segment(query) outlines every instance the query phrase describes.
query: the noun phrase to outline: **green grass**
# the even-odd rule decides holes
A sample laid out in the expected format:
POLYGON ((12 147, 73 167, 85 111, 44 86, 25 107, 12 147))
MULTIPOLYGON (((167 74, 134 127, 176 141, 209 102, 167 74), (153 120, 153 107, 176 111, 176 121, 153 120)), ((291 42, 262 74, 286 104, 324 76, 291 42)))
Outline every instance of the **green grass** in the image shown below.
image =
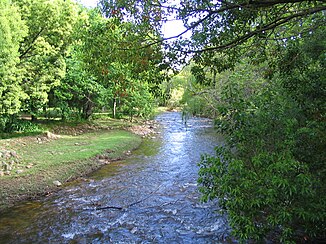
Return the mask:
POLYGON ((88 133, 77 136, 71 136, 67 135, 61 136, 61 138, 47 143, 41 144, 36 143, 23 147, 18 148, 17 151, 18 155, 22 156, 25 162, 37 164, 38 167, 46 168, 51 165, 55 165, 92 157, 101 154, 108 149, 114 151, 113 158, 120 154, 124 151, 130 149, 130 146, 134 148, 135 141, 138 143, 136 136, 126 131, 122 131, 97 132, 93 133, 88 133))
MULTIPOLYGON (((69 121, 65 121, 54 119, 38 118, 38 120, 34 122, 30 122, 29 120, 23 119, 18 120, 17 124, 29 124, 33 126, 26 127, 20 131, 15 131, 8 133, 0 132, 0 140, 3 139, 17 138, 22 137, 39 135, 48 131, 54 131, 58 129, 68 127, 72 128, 77 127, 82 127, 86 125, 93 126, 100 126, 109 127, 112 129, 122 129, 126 127, 134 125, 137 120, 137 118, 133 123, 129 121, 127 117, 123 119, 115 119, 111 118, 104 114, 98 114, 95 119, 87 121, 83 120, 74 121, 74 120, 69 121)), ((69 131, 66 133, 69 134, 69 131)))
POLYGON ((113 160, 124 156, 126 151, 132 150, 138 147, 141 142, 141 138, 129 132, 122 130, 101 130, 76 136, 66 135, 62 135, 59 139, 47 141, 43 137, 40 142, 36 137, 29 137, 25 138, 0 140, 0 148, 4 148, 16 151, 20 158, 19 168, 23 169, 23 173, 18 174, 14 172, 10 175, 0 177, 0 210, 5 208, 20 200, 28 199, 45 193, 54 189, 53 181, 58 180, 63 183, 89 173, 104 165, 94 157, 100 155, 105 155, 108 160, 113 160), (26 166, 33 163, 33 167, 27 169, 26 166))
POLYGON ((102 126, 107 126, 108 124, 110 128, 114 128, 116 129, 123 128, 137 124, 137 120, 136 120, 133 122, 131 122, 127 119, 121 119, 105 118, 101 117, 103 118, 99 118, 94 121, 94 124, 102 126))

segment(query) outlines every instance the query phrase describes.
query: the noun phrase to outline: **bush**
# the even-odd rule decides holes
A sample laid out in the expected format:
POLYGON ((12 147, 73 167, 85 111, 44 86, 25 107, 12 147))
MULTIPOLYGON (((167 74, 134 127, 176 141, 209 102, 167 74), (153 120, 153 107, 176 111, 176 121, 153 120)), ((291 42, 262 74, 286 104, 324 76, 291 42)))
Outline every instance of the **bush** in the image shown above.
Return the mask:
POLYGON ((0 132, 5 133, 12 133, 16 132, 23 133, 21 132, 28 133, 40 132, 43 130, 42 129, 39 125, 32 122, 28 120, 21 119, 16 115, 10 115, 6 116, 3 116, 0 120, 0 132))
POLYGON ((12 126, 12 131, 15 132, 21 132, 30 133, 37 132, 41 132, 42 130, 39 126, 39 125, 34 123, 30 121, 25 120, 21 119, 23 120, 17 120, 12 126))
MULTIPOLYGON (((203 156, 200 164, 199 180, 200 190, 203 194, 203 201, 218 198, 222 207, 226 210, 234 234, 241 240, 250 240, 263 241, 270 238, 277 242, 292 242, 325 238, 326 220, 325 161, 325 154, 323 149, 325 144, 325 127, 322 121, 312 121, 307 118, 304 108, 288 91, 283 85, 283 77, 275 75, 273 81, 247 79, 253 75, 241 75, 241 70, 240 74, 228 76, 221 90, 221 102, 218 107, 219 111, 219 117, 216 122, 218 130, 226 135, 227 145, 216 149, 216 156, 203 156), (245 92, 249 87, 254 87, 251 92, 245 92), (256 82, 264 86, 256 86, 256 82)), ((254 76, 263 77, 258 71, 254 76)), ((254 73, 254 68, 245 71, 254 73)))

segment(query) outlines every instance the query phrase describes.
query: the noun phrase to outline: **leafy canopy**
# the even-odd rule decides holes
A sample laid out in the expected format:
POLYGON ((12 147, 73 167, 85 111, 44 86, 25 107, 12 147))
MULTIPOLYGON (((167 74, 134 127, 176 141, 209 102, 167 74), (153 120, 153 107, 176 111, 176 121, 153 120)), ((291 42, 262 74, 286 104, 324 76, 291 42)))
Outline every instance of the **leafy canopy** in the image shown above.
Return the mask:
POLYGON ((20 86, 21 82, 21 69, 17 65, 19 62, 19 49, 20 43, 27 34, 27 29, 25 24, 21 17, 18 8, 10 4, 9 0, 1 0, 0 3, 0 115, 3 116, 16 113, 20 108, 22 100, 25 96, 25 95, 20 86))
POLYGON ((207 56, 206 59, 211 59, 214 55, 215 51, 222 51, 228 49, 233 49, 233 51, 228 50, 230 58, 234 61, 237 56, 242 53, 244 48, 257 48, 264 45, 270 39, 287 39, 310 31, 321 25, 325 24, 325 18, 316 17, 326 9, 325 1, 291 0, 283 0, 267 1, 263 0, 249 1, 245 0, 229 1, 221 1, 211 0, 207 1, 195 0, 182 0, 178 1, 160 0, 141 0, 100 0, 103 10, 107 16, 114 17, 122 21, 125 20, 132 21, 138 26, 140 33, 149 26, 154 30, 161 32, 161 28, 164 23, 173 19, 178 19, 182 21, 186 29, 173 37, 167 38, 160 37, 145 44, 144 46, 151 45, 158 43, 163 43, 170 52, 168 55, 174 60, 176 56, 180 60, 188 60, 189 54, 197 56, 203 53, 207 56), (307 24, 299 20, 305 18, 310 18, 313 20, 307 24), (184 38, 185 33, 191 33, 191 38, 184 38), (291 29, 290 33, 287 29, 291 29))

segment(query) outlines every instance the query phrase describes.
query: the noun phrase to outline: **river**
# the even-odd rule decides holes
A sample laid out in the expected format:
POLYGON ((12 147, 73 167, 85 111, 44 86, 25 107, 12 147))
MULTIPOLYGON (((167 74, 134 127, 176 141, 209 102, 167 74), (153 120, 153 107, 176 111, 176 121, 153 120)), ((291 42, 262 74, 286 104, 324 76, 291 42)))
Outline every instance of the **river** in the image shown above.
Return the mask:
POLYGON ((177 112, 168 112, 160 115, 155 119, 161 124, 161 133, 151 139, 145 139, 140 148, 135 151, 128 159, 112 163, 82 180, 67 185, 60 191, 41 200, 25 203, 11 209, 4 215, 0 217, 0 243, 170 243, 222 243, 231 242, 228 237, 230 232, 226 216, 220 213, 217 202, 201 203, 197 186, 198 168, 197 164, 202 153, 214 154, 214 146, 224 143, 222 137, 218 136, 214 130, 211 120, 202 118, 190 118, 185 124, 182 120, 181 114, 177 112))

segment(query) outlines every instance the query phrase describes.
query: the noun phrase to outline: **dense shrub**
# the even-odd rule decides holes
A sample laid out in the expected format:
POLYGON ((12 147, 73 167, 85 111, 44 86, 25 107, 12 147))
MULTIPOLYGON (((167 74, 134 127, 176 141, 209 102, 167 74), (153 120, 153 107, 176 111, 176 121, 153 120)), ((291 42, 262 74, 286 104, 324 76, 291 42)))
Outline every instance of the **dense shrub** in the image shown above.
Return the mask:
POLYGON ((221 206, 227 211, 234 234, 241 240, 250 240, 262 241, 268 239, 272 239, 277 242, 297 242, 322 240, 326 238, 326 191, 325 140, 326 136, 325 115, 325 47, 315 40, 320 38, 321 33, 316 33, 304 39, 290 41, 282 52, 278 67, 274 69, 273 77, 265 77, 264 65, 254 66, 247 65, 243 70, 244 64, 240 64, 230 73, 221 74, 224 81, 220 89, 220 99, 216 107, 219 112, 216 122, 217 129, 225 135, 227 143, 225 147, 217 147, 215 156, 203 156, 200 165, 199 181, 204 200, 218 198, 221 206), (316 53, 311 53, 314 49, 316 53))

